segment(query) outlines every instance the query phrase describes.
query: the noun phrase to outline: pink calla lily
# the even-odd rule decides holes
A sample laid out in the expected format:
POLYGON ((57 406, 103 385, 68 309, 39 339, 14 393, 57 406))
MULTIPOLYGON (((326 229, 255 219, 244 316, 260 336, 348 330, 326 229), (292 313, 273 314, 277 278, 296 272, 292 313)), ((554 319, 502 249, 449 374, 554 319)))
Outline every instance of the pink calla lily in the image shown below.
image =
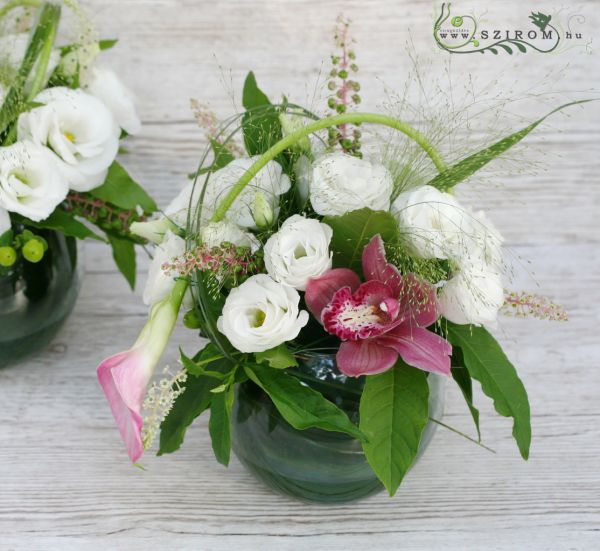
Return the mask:
POLYGON ((387 262, 382 238, 377 234, 363 250, 363 271, 367 281, 361 284, 358 275, 347 269, 334 269, 308 282, 305 298, 308 308, 321 322, 329 333, 338 336, 342 341, 336 359, 340 371, 349 376, 381 373, 394 366, 399 356, 408 364, 424 370, 449 375, 450 369, 451 344, 426 328, 439 319, 435 288, 411 274, 402 276, 394 265, 387 262))
POLYGON ((144 451, 141 433, 143 425, 141 411, 147 387, 176 323, 183 295, 187 287, 187 282, 180 279, 176 284, 170 296, 152 306, 149 319, 132 348, 107 358, 97 368, 98 379, 108 401, 123 441, 132 462, 138 461, 144 451))

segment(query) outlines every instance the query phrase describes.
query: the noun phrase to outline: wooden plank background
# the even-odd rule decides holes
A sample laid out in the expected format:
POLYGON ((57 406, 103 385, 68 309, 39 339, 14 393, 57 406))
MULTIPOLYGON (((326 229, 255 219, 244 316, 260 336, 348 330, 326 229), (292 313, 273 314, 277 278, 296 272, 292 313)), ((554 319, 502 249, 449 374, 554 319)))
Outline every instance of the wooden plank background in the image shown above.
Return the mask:
MULTIPOLYGON (((565 324, 503 319, 496 333, 517 365, 530 394, 534 439, 529 462, 521 461, 510 435, 510 421, 496 416, 486 397, 477 391, 485 442, 497 450, 495 456, 442 429, 394 499, 381 495, 335 508, 303 504, 271 493, 249 476, 235 459, 227 471, 213 460, 204 417, 193 426, 180 453, 162 458, 144 457, 145 471, 130 467, 94 373, 99 360, 132 344, 147 315, 138 291, 131 295, 102 245, 86 245, 87 274, 76 310, 51 346, 22 364, 0 371, 0 550, 171 549, 215 550, 312 549, 588 550, 600 548, 600 379, 599 375, 600 223, 598 104, 589 104, 547 121, 508 162, 494 165, 482 178, 461 187, 459 195, 476 208, 484 208, 504 234, 514 259, 523 259, 524 268, 515 275, 514 288, 539 289, 568 308, 572 320, 565 324)), ((515 129, 545 113, 560 100, 598 96, 598 54, 572 50, 556 55, 455 56, 436 50, 431 35, 435 6, 426 0, 274 0, 217 2, 202 0, 87 0, 85 4, 102 36, 121 39, 106 60, 135 90, 145 125, 142 134, 129 142, 130 154, 122 160, 164 207, 194 168, 205 142, 189 111, 190 97, 208 102, 221 117, 237 110, 245 72, 253 68, 261 85, 274 98, 281 93, 316 108, 322 106, 333 24, 340 11, 353 18, 364 110, 382 109, 403 89, 411 68, 410 53, 418 56, 423 75, 434 83, 426 91, 460 105, 471 77, 487 101, 513 95, 520 100, 505 106, 510 115, 492 121, 484 116, 470 121, 471 139, 459 143, 460 134, 448 137, 447 157, 460 156, 501 129, 515 129)), ((457 389, 448 385, 446 422, 472 434, 469 415, 457 389)), ((503 21, 517 26, 538 3, 501 2, 503 21)), ((576 6, 587 17, 583 28, 591 37, 598 25, 597 2, 589 0, 576 6)), ((198 343, 190 332, 179 330, 175 340, 190 352, 198 343)), ((164 357, 167 363, 176 361, 175 344, 164 357)), ((140 284, 148 261, 140 257, 140 284)), ((465 12, 483 5, 464 2, 465 12)))

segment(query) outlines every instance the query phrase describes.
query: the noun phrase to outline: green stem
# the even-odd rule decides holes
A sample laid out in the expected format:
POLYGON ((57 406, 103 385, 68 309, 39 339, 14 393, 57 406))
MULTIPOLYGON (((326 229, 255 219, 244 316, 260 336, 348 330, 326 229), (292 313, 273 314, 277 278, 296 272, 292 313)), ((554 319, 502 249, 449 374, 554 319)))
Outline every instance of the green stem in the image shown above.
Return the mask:
POLYGON ((31 7, 38 8, 41 4, 41 0, 10 0, 4 7, 0 8, 0 18, 4 17, 8 13, 12 10, 19 7, 31 7))
POLYGON ((430 421, 441 426, 446 429, 474 443, 490 452, 495 454, 497 452, 491 448, 490 448, 479 441, 472 438, 460 431, 436 419, 429 417, 430 421))
POLYGON ((289 148, 303 138, 317 131, 344 124, 371 123, 378 124, 392 128, 401 132, 416 142, 427 154, 431 159, 439 172, 443 172, 446 167, 439 153, 421 132, 404 122, 385 115, 369 113, 347 113, 318 120, 286 136, 266 151, 241 177, 221 202, 214 214, 211 221, 216 222, 223 220, 227 211, 246 186, 267 163, 272 160, 285 150, 289 148))
POLYGON ((60 16, 60 6, 56 6, 57 13, 51 20, 48 25, 47 31, 38 60, 30 90, 27 97, 27 101, 32 101, 44 87, 46 83, 46 73, 50 60, 56 38, 60 16))

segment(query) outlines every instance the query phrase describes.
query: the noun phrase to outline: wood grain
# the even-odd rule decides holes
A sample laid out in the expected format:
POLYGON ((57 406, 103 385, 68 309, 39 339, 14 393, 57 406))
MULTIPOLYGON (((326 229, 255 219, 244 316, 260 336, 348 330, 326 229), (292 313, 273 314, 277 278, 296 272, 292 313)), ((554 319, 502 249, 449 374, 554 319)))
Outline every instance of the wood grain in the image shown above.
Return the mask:
MULTIPOLYGON (((484 177, 460 188, 459 193, 471 206, 485 209, 506 237, 515 266, 522 262, 511 287, 542 291, 567 307, 572 318, 566 325, 506 318, 495 332, 521 373, 530 394, 534 437, 530 462, 520 461, 508 420, 496 416, 487 398, 477 389, 484 441, 498 452, 494 456, 442 429, 393 500, 381 495, 356 503, 328 508, 288 500, 260 486, 235 460, 227 471, 213 460, 204 417, 192 427, 180 454, 144 458, 145 472, 129 465, 93 370, 100 359, 131 344, 147 316, 139 291, 132 295, 101 244, 86 245, 87 276, 75 311, 51 346, 22 364, 0 371, 0 550, 135 550, 140 548, 202 550, 261 549, 584 550, 600 548, 600 380, 598 376, 600 303, 600 159, 598 155, 600 103, 554 117, 535 133, 510 161, 491 166, 484 177)), ((425 0, 398 1, 235 0, 224 2, 185 0, 87 0, 86 4, 103 36, 120 38, 119 46, 106 59, 136 91, 145 125, 142 134, 131 141, 124 163, 164 206, 184 184, 186 174, 193 170, 206 140, 189 112, 189 97, 205 100, 222 117, 239 110, 239 91, 247 70, 254 69, 261 84, 274 99, 281 93, 320 109, 333 23, 341 10, 353 18, 365 111, 387 107, 394 92, 402 92, 411 64, 405 48, 407 40, 430 76, 442 83, 441 95, 450 97, 449 79, 457 106, 469 75, 496 93, 522 99, 505 107, 512 114, 491 124, 485 117, 472 119, 469 150, 499 131, 519 128, 561 100, 597 95, 598 56, 571 51, 555 56, 488 57, 456 56, 448 69, 448 55, 435 49, 430 35, 435 5, 425 0), (539 97, 527 89, 555 92, 539 97)), ((446 422, 473 435, 468 411, 457 389, 448 386, 446 422)), ((164 360, 174 362, 178 343, 190 353, 200 344, 191 332, 180 328, 164 360)), ((523 18, 522 2, 502 3, 507 24, 523 18)), ((579 2, 590 30, 599 23, 595 1, 579 2)), ((469 153, 452 145, 451 136, 443 153, 450 159, 469 153)), ((140 284, 148 260, 140 256, 140 284)))

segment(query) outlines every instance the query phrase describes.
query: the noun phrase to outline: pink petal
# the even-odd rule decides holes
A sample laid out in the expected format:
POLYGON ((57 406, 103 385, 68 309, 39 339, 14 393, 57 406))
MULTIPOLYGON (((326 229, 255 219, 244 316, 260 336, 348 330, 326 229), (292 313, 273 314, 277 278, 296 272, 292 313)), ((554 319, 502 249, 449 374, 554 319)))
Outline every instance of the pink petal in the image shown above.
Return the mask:
POLYGON ((145 394, 145 390, 152 373, 148 371, 144 357, 140 350, 133 349, 129 351, 117 354, 103 361, 97 368, 98 379, 106 396, 122 438, 132 462, 136 462, 144 452, 141 436, 142 423, 141 410, 145 394))
POLYGON ((305 300, 308 308, 313 315, 321 322, 321 313, 338 290, 344 287, 348 287, 353 291, 357 289, 360 285, 360 279, 358 275, 351 270, 344 268, 330 270, 317 278, 310 279, 307 285, 305 296, 305 300))
POLYGON ((415 325, 422 327, 427 327, 433 324, 439 317, 439 310, 437 302, 435 288, 430 284, 417 278, 413 273, 405 275, 402 281, 399 295, 400 307, 400 313, 399 317, 413 321, 415 325))
POLYGON ((364 275, 367 280, 375 280, 383 282, 391 288, 394 296, 400 296, 402 277, 397 268, 393 265, 387 262, 385 250, 383 241, 380 235, 375 235, 363 250, 362 261, 364 275))
POLYGON ((321 313, 321 319, 326 330, 344 340, 351 340, 364 339, 379 335, 389 330, 397 317, 399 308, 397 300, 391 296, 391 289, 386 285, 378 281, 370 281, 361 285, 353 294, 348 286, 337 291, 331 300, 321 313))
POLYGON ((406 363, 421 370, 450 375, 450 356, 452 352, 452 347, 446 340, 432 332, 420 327, 412 327, 408 324, 404 324, 374 340, 381 346, 389 347, 399 354, 406 363))
POLYGON ((351 377, 357 377, 363 375, 371 375, 383 372, 393 367, 397 360, 398 354, 393 349, 378 345, 375 339, 371 340, 349 341, 342 343, 336 356, 337 365, 340 371, 344 374, 351 377))

